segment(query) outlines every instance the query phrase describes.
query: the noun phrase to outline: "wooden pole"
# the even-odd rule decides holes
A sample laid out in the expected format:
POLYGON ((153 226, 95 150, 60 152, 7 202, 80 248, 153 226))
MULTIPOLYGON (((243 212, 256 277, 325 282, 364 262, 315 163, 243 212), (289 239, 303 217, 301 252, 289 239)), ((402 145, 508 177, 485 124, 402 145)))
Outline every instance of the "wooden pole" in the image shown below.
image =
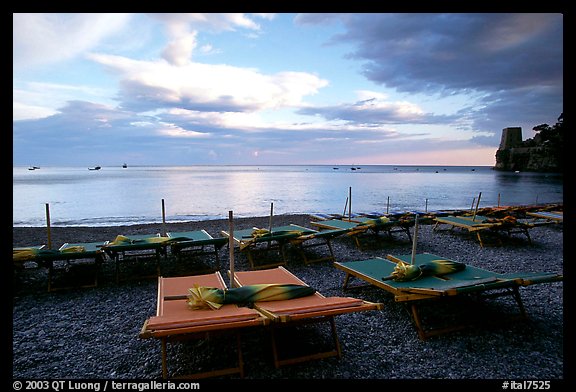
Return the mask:
POLYGON ((273 218, 273 202, 271 202, 270 211, 269 226, 269 230, 270 234, 272 234, 272 230, 273 222, 272 224, 273 218))
POLYGON ((349 187, 349 200, 348 207, 349 211, 348 216, 350 221, 351 219, 351 215, 352 207, 351 209, 352 203, 352 189, 353 188, 349 187))
POLYGON ((476 205, 473 216, 473 221, 475 221, 477 212, 478 210, 481 197, 482 192, 480 192, 477 200, 476 205))
POLYGON ((162 199, 162 236, 165 237, 166 235, 166 228, 165 211, 165 201, 166 200, 162 199))
POLYGON ((425 213, 427 213, 428 204, 428 200, 426 197, 425 202, 425 213))
POLYGON ((413 239, 412 250, 411 261, 411 265, 413 265, 415 261, 416 251, 417 247, 418 229, 418 214, 415 214, 415 222, 413 239))
POLYGON ((52 249, 51 232, 50 218, 49 203, 46 203, 45 206, 46 215, 47 229, 47 243, 48 249, 52 249))
POLYGON ((346 200, 345 205, 342 216, 343 216, 344 219, 346 216, 346 211, 348 204, 349 199, 347 196, 346 200))
POLYGON ((500 193, 498 193, 498 201, 497 206, 500 207, 500 193))
POLYGON ((230 281, 230 288, 235 287, 234 278, 234 268, 235 264, 234 259, 234 232, 233 215, 233 211, 229 210, 229 253, 230 261, 229 259, 230 281))
POLYGON ((387 200, 387 204, 386 211, 387 215, 389 212, 390 198, 388 195, 387 200))

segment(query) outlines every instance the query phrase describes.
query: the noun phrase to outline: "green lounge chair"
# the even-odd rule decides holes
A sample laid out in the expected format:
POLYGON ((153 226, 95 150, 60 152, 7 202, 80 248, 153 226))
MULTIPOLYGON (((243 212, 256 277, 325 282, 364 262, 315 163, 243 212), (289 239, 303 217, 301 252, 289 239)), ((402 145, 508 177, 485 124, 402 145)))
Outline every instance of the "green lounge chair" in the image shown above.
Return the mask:
POLYGON ((116 267, 116 282, 120 283, 120 264, 123 262, 129 262, 131 261, 142 262, 151 258, 155 261, 156 273, 144 276, 133 276, 132 278, 156 277, 160 275, 160 262, 161 256, 166 256, 170 238, 161 236, 159 233, 155 235, 150 234, 125 236, 120 234, 112 241, 107 241, 102 248, 111 259, 115 261, 116 267))
POLYGON ((205 230, 195 230, 197 231, 175 232, 168 232, 167 235, 171 252, 179 261, 185 255, 199 256, 206 255, 214 255, 215 261, 211 270, 215 272, 220 268, 219 250, 228 242, 228 239, 223 237, 216 238, 211 235, 205 230))
MULTIPOLYGON (((399 262, 410 264, 412 255, 388 255, 386 259, 382 258, 375 258, 366 260, 334 263, 336 268, 346 273, 343 288, 348 289, 353 287, 348 286, 351 276, 392 293, 396 302, 401 302, 409 305, 413 321, 419 337, 423 340, 429 337, 461 329, 468 325, 456 324, 443 327, 429 328, 424 326, 418 307, 430 301, 471 294, 484 296, 489 298, 499 296, 513 296, 520 310, 520 318, 526 318, 526 312, 519 291, 520 287, 536 284, 554 282, 563 280, 563 275, 554 273, 512 273, 502 274, 467 265, 463 270, 440 276, 434 275, 427 275, 411 281, 397 281, 390 278, 399 262)), ((414 266, 430 265, 439 260, 443 261, 456 262, 433 254, 423 253, 415 255, 414 266)))
POLYGON ((347 235, 353 238, 357 247, 362 250, 361 238, 368 234, 372 234, 377 235, 381 232, 386 232, 390 236, 395 232, 402 232, 406 234, 411 242, 410 227, 414 226, 415 219, 393 219, 385 217, 372 218, 368 217, 358 217, 350 219, 333 219, 311 222, 311 225, 323 230, 335 230, 333 229, 347 230, 347 235))
POLYGON ((44 245, 38 246, 13 248, 13 259, 16 266, 23 266, 23 263, 31 261, 48 269, 48 291, 52 291, 79 286, 61 286, 57 287, 54 280, 57 272, 68 271, 72 264, 81 260, 93 260, 94 268, 94 280, 91 282, 80 287, 96 287, 98 283, 98 271, 105 257, 102 247, 106 242, 68 243, 63 244, 58 250, 47 249, 44 245))
MULTIPOLYGON (((251 269, 260 269, 287 264, 286 247, 291 240, 295 240, 299 237, 307 235, 316 234, 315 230, 293 224, 283 226, 273 227, 272 230, 254 227, 250 229, 233 230, 234 243, 238 246, 241 251, 245 252, 249 261, 251 269), (268 263, 257 263, 256 259, 260 259, 259 255, 263 254, 270 259, 268 263), (279 253, 280 257, 275 260, 269 256, 272 252, 279 253)), ((229 238, 231 234, 227 231, 221 231, 224 237, 229 238)))
MULTIPOLYGON (((495 218, 482 217, 478 216, 474 219, 473 216, 445 216, 435 218, 436 222, 433 229, 436 232, 442 224, 451 226, 449 230, 453 230, 456 227, 466 230, 471 234, 475 234, 481 247, 484 247, 484 242, 481 233, 490 233, 497 234, 502 232, 506 233, 509 237, 513 234, 524 234, 531 245, 532 243, 529 230, 540 225, 540 222, 534 222, 524 219, 517 219, 513 217, 495 218)), ((499 236, 497 241, 502 244, 499 236)))

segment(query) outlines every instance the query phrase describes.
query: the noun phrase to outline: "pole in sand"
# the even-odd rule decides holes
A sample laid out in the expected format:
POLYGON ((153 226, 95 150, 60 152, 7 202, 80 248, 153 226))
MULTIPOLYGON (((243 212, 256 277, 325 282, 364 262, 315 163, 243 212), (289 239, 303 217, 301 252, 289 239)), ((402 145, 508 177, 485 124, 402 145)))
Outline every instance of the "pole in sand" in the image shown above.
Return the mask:
POLYGON ((235 266, 234 257, 234 231, 233 216, 233 212, 231 209, 229 212, 229 255, 230 261, 229 259, 230 279, 230 287, 235 287, 234 276, 234 264, 235 266))
POLYGON ((270 210, 269 227, 269 233, 272 234, 272 230, 273 222, 272 224, 273 216, 273 202, 271 202, 270 210))
POLYGON ((353 188, 349 187, 349 200, 348 207, 349 211, 348 216, 350 221, 351 219, 351 214, 352 208, 351 210, 352 202, 352 189, 353 188))
POLYGON ((417 247, 418 229, 418 214, 415 214, 415 222, 413 240, 412 248, 411 261, 411 265, 413 265, 415 261, 416 251, 417 247))
POLYGON ((480 201, 482 192, 480 192, 478 196, 478 198, 476 204, 476 205, 473 216, 473 221, 475 221, 477 213, 479 206, 480 201))
POLYGON ((46 203, 45 206, 46 213, 47 229, 47 243, 48 249, 52 249, 51 233, 50 218, 49 203, 46 203))
POLYGON ((165 201, 166 200, 162 199, 162 236, 165 237, 166 235, 166 228, 165 211, 165 201))

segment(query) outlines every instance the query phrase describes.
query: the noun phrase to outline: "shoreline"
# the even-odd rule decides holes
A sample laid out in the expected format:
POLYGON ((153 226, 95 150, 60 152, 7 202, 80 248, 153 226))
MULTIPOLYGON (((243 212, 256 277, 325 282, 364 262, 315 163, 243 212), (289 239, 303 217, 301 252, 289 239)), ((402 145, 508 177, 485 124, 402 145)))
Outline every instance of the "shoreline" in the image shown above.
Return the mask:
MULTIPOLYGON (((306 265, 292 251, 286 268, 325 296, 350 296, 384 304, 382 310, 338 316, 336 322, 343 354, 341 359, 329 358, 275 369, 271 361, 268 342, 259 330, 243 334, 243 354, 245 362, 245 380, 227 376, 237 382, 256 380, 336 379, 360 379, 376 381, 428 379, 449 380, 481 380, 526 379, 552 380, 554 388, 571 374, 564 372, 564 333, 563 282, 530 286, 520 289, 529 320, 488 327, 479 326, 421 341, 404 306, 385 291, 374 286, 342 291, 344 274, 327 261, 306 265)), ((86 378, 151 380, 161 378, 160 343, 154 339, 139 339, 138 334, 146 318, 155 315, 157 283, 156 279, 143 279, 115 284, 113 263, 106 261, 102 266, 98 287, 46 292, 46 271, 38 269, 23 272, 14 282, 13 315, 13 377, 28 379, 86 378)), ((480 246, 474 237, 458 232, 434 232, 431 225, 422 225, 419 230, 418 251, 436 254, 495 272, 563 272, 563 229, 558 224, 531 229, 532 246, 523 237, 514 235, 501 245, 480 246)), ((336 261, 362 260, 389 254, 410 254, 412 244, 402 232, 390 236, 381 234, 364 249, 358 249, 350 237, 338 237, 332 242, 336 261)), ((113 240, 117 234, 151 234, 162 230, 162 223, 124 226, 98 227, 51 227, 52 244, 56 247, 66 242, 113 240)), ((197 342, 174 347, 170 352, 172 370, 183 371, 219 360, 229 347, 226 343, 211 349, 197 342)), ((228 230, 228 219, 166 224, 167 231, 207 230, 212 236, 219 236, 221 230, 228 230)), ((46 242, 46 228, 13 227, 13 246, 27 246, 46 242)), ((191 263, 177 263, 170 257, 162 262, 163 274, 174 276, 194 274, 191 263)), ((308 214, 274 216, 274 225, 297 224, 309 227, 311 219, 308 214)), ((270 217, 234 218, 234 229, 269 226, 270 217)), ((466 306, 446 307, 440 303, 431 307, 433 313, 457 318, 466 316, 466 306)), ((514 311, 514 306, 503 299, 490 304, 490 317, 503 317, 514 311)), ((297 338, 304 345, 322 339, 320 332, 309 332, 297 338)), ((248 264, 243 252, 235 252, 235 269, 248 270, 248 264)), ((227 250, 224 246, 219 254, 221 272, 224 277, 229 266, 227 250)))

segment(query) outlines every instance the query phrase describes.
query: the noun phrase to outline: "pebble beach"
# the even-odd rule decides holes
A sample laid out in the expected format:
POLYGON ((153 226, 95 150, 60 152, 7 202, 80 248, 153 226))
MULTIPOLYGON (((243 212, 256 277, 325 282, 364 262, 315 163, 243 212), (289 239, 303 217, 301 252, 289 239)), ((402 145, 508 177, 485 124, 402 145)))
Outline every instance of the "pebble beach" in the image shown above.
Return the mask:
MULTIPOLYGON (((305 265, 298 252, 289 250, 286 268, 325 296, 351 296, 382 304, 381 310, 345 314, 336 317, 336 325, 342 349, 342 358, 329 358, 276 368, 273 364, 270 343, 266 332, 256 327, 242 333, 242 351, 245 364, 245 377, 227 376, 220 378, 240 383, 287 380, 352 380, 377 383, 418 381, 427 380, 431 382, 498 380, 549 380, 560 387, 569 376, 565 361, 563 281, 522 287, 520 293, 529 319, 485 324, 477 323, 468 328, 423 340, 419 339, 408 309, 385 290, 369 285, 344 291, 342 287, 345 275, 328 260, 305 265)), ((116 282, 114 263, 107 258, 98 272, 98 287, 47 291, 47 269, 30 267, 15 272, 13 277, 12 338, 12 378, 17 379, 90 379, 157 380, 162 378, 160 342, 155 339, 141 339, 139 334, 145 320, 155 314, 157 302, 157 278, 150 278, 116 282)), ((523 234, 503 238, 502 243, 488 239, 483 248, 470 233, 461 231, 433 230, 433 225, 421 224, 418 231, 417 251, 431 253, 495 272, 546 272, 563 273, 563 224, 541 226, 530 229, 531 245, 523 234)), ((204 229, 216 238, 231 225, 227 219, 207 221, 106 227, 51 227, 51 240, 55 248, 66 242, 86 242, 112 240, 118 235, 153 234, 163 231, 187 231, 204 229)), ((519 311, 511 297, 486 300, 462 298, 452 301, 436 301, 422 309, 424 321, 437 322, 473 319, 497 321, 519 311)), ((168 365, 171 373, 180 374, 202 370, 235 360, 228 339, 191 340, 168 346, 168 365)), ((381 234, 366 239, 366 245, 359 249, 351 237, 337 237, 332 243, 336 261, 351 261, 412 253, 412 243, 404 233, 381 234)), ((289 346, 309 347, 331 344, 329 334, 319 325, 283 337, 289 346)), ((197 274, 198 260, 178 260, 169 253, 161 262, 161 276, 182 276, 197 274)), ((46 227, 13 227, 13 247, 46 244, 46 227)), ((310 227, 310 215, 274 215, 274 225, 296 224, 310 227)), ((269 226, 269 217, 235 218, 234 229, 269 226)), ((219 254, 220 271, 226 279, 230 260, 228 248, 224 245, 219 254)), ((236 249, 234 259, 236 271, 249 270, 246 255, 236 249)), ((310 252, 327 254, 328 250, 319 247, 310 252)))

